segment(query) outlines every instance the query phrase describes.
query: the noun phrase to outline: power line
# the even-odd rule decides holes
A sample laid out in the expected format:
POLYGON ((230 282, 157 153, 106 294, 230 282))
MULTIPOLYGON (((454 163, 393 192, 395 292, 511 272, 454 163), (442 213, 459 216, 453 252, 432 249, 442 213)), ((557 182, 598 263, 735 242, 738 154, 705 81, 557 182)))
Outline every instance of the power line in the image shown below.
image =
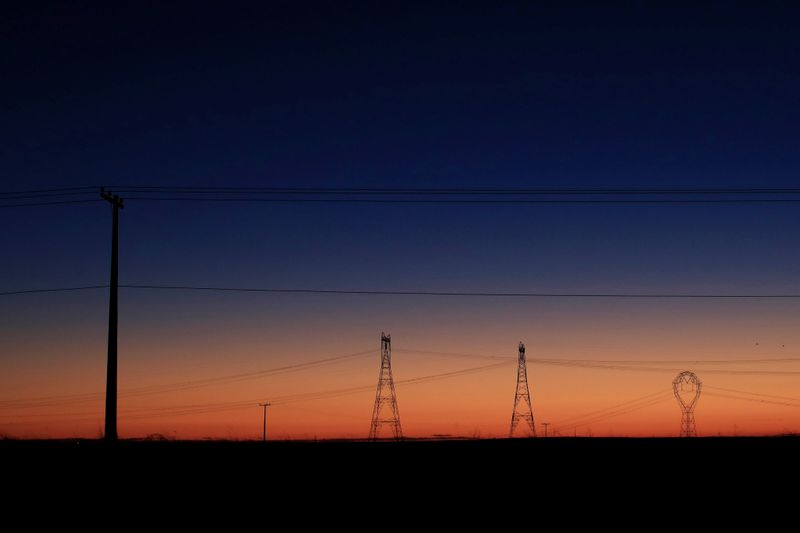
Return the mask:
POLYGON ((738 394, 743 394, 775 399, 788 400, 794 402, 800 402, 800 398, 789 397, 777 395, 765 394, 739 390, 733 389, 723 388, 704 385, 704 388, 714 390, 738 394))
POLYGON ((72 204, 84 204, 89 203, 102 202, 102 199, 87 199, 85 200, 70 200, 56 201, 42 202, 30 203, 8 204, 0 204, 0 208, 17 208, 24 207, 47 206, 57 205, 72 204))
POLYGON ((512 360, 516 361, 517 358, 503 355, 467 354, 469 353, 448 352, 412 349, 395 348, 395 351, 407 353, 453 357, 461 357, 494 360, 512 360))
POLYGON ((509 200, 487 199, 392 199, 372 198, 368 199, 360 198, 263 198, 259 197, 237 198, 184 197, 182 196, 166 197, 126 196, 126 200, 137 202, 144 201, 210 202, 249 202, 272 203, 339 203, 362 204, 473 204, 500 205, 553 204, 651 204, 655 205, 684 204, 787 204, 800 203, 800 198, 704 199, 635 199, 631 200, 619 199, 585 200, 565 199, 519 199, 509 200))
MULTIPOLYGON (((566 421, 579 420, 558 426, 554 431, 560 432, 583 426, 594 424, 662 403, 671 399, 669 392, 658 392, 606 408, 565 419, 566 421)), ((125 409, 133 414, 123 415, 123 419, 146 419, 173 416, 194 415, 243 409, 251 407, 254 400, 232 402, 223 402, 215 404, 200 404, 155 408, 125 409)), ((371 391, 373 386, 364 386, 337 390, 298 394, 281 397, 280 405, 291 403, 317 400, 363 392, 371 391)), ((410 384, 432 381, 436 378, 442 379, 493 368, 500 365, 488 365, 481 367, 437 375, 420 377, 397 383, 410 384)), ((800 408, 800 404, 736 396, 709 392, 708 394, 714 397, 800 408)), ((48 414, 4 415, 4 417, 19 418, 54 416, 63 417, 87 415, 91 413, 64 413, 58 415, 48 414)), ((83 420, 94 420, 94 418, 87 418, 83 420)))
POLYGON ((102 397, 102 393, 82 393, 78 394, 58 395, 41 397, 27 398, 12 400, 0 400, 0 409, 49 407, 55 405, 66 405, 96 401, 102 397))
POLYGON ((63 192, 59 193, 55 192, 51 192, 28 194, 24 194, 0 196, 0 201, 29 199, 48 198, 59 198, 73 196, 96 196, 94 193, 81 191, 74 191, 70 192, 63 192))
MULTIPOLYGON (((671 367, 663 367, 643 366, 639 363, 631 365, 621 364, 615 361, 576 359, 562 359, 528 358, 527 361, 532 364, 546 365, 571 368, 577 368, 645 372, 680 372, 681 368, 671 367)), ((800 371, 763 370, 742 370, 720 369, 704 369, 703 374, 740 375, 762 375, 771 376, 800 375, 800 371)), ((509 357, 473 354, 461 354, 449 352, 427 352, 416 350, 406 350, 398 349, 398 351, 439 354, 444 355, 491 359, 500 359, 513 360, 509 357)), ((685 360, 662 360, 669 364, 684 363, 690 362, 685 360)), ((774 360, 768 360, 771 364, 774 360)))
MULTIPOLYGON (((186 186, 128 186, 107 187, 119 193, 134 193, 126 199, 136 201, 313 203, 396 204, 520 204, 756 204, 800 203, 800 189, 796 188, 535 188, 340 188, 318 187, 208 187, 186 186)), ((66 197, 91 194, 95 186, 0 192, 0 207, 23 207, 89 203, 98 199, 66 199, 66 197), (48 197, 48 201, 1 204, 10 200, 28 200, 48 197)))
MULTIPOLYGON (((398 296, 465 297, 501 297, 524 298, 596 298, 619 299, 789 299, 800 299, 800 294, 789 293, 777 294, 674 293, 575 293, 553 292, 476 292, 466 291, 372 290, 320 289, 298 288, 236 287, 188 285, 124 284, 119 284, 120 288, 139 290, 163 290, 227 292, 298 294, 355 295, 398 296)), ((28 289, 0 292, 0 296, 99 289, 108 288, 109 285, 97 285, 35 289, 28 289)))
MULTIPOLYGON (((346 198, 315 198, 319 196, 355 196, 354 201, 379 202, 407 202, 506 203, 586 203, 627 203, 654 202, 658 203, 713 202, 765 202, 800 201, 796 198, 760 198, 763 196, 800 195, 800 188, 765 188, 761 187, 719 188, 508 188, 485 187, 465 188, 395 188, 333 187, 253 187, 145 186, 123 185, 104 187, 119 193, 137 193, 145 195, 131 198, 142 200, 205 201, 351 201, 346 198), (650 199, 627 199, 576 200, 562 197, 579 196, 640 196, 644 197, 683 196, 739 196, 743 195, 756 196, 750 199, 716 198, 703 198, 694 200, 662 198, 650 199), (490 199, 494 196, 504 197, 513 196, 556 196, 561 198, 502 200, 490 199), (416 198, 385 199, 357 198, 366 196, 400 196, 416 198), (464 200, 448 200, 442 196, 483 196, 464 200), (434 197, 426 201, 418 197, 434 197), (217 195, 215 199, 203 195, 217 195), (242 198, 247 194, 252 198, 242 198)), ((93 194, 100 186, 82 186, 0 192, 0 201, 54 197, 76 196, 93 194)))
POLYGON ((99 186, 84 186, 82 187, 71 187, 57 188, 39 189, 19 191, 6 191, 0 192, 0 197, 28 194, 64 193, 72 193, 76 191, 85 191, 85 193, 94 193, 99 190, 99 186))
MULTIPOLYGON (((431 382, 490 370, 509 365, 508 361, 500 363, 497 363, 442 373, 416 377, 395 381, 396 386, 405 386, 431 382)), ((374 385, 354 387, 329 391, 306 393, 296 393, 275 398, 275 404, 299 401, 308 401, 352 394, 361 392, 374 391, 375 389, 374 385)))
POLYGON ((558 425, 555 431, 560 431, 572 429, 582 426, 593 424, 612 418, 640 410, 670 400, 673 396, 671 390, 658 392, 602 409, 565 419, 571 423, 558 425))
POLYGON ((603 414, 609 411, 617 410, 623 408, 627 408, 634 405, 651 401, 657 398, 672 396, 672 390, 663 390, 658 392, 649 394, 641 397, 623 402, 618 404, 579 415, 561 419, 561 425, 557 426, 557 430, 565 426, 564 422, 572 422, 576 420, 593 417, 603 414))
MULTIPOLYGON (((620 416, 661 403, 670 399, 670 394, 665 390, 601 409, 566 419, 570 423, 559 425, 555 431, 562 431, 593 424, 612 418, 620 416)), ((145 419, 172 416, 197 415, 212 412, 219 412, 249 408, 255 400, 245 400, 243 401, 150 408, 126 409, 130 413, 122 416, 126 419, 145 419)), ((277 397, 276 405, 317 400, 371 391, 373 386, 363 386, 343 389, 305 393, 298 393, 277 397)), ((398 385, 410 385, 450 378, 506 366, 510 361, 443 373, 397 381, 398 385)), ((743 397, 713 393, 709 395, 723 398, 794 407, 800 407, 800 404, 743 397)), ((771 395, 764 395, 743 391, 734 391, 743 393, 771 397, 771 395)), ((29 415, 6 415, 15 418, 23 418, 29 415)), ((792 400, 796 400, 788 397, 777 397, 792 400)), ((712 387, 712 389, 729 390, 712 387)), ((73 413, 83 415, 88 413, 73 413)), ((45 416, 36 414, 31 416, 45 416)))
MULTIPOLYGON (((651 360, 640 359, 636 360, 604 359, 582 359, 528 358, 529 361, 543 362, 552 361, 558 362, 595 363, 613 364, 617 363, 628 364, 671 364, 675 363, 688 364, 733 364, 742 363, 746 364, 757 363, 767 363, 800 362, 800 357, 793 358, 771 358, 749 359, 715 359, 711 360, 693 359, 673 359, 651 360)), ((508 356, 438 351, 423 350, 411 348, 396 348, 393 350, 401 352, 460 357, 488 359, 514 359, 508 356)))
POLYGON ((650 401, 639 404, 628 408, 610 412, 604 415, 601 415, 592 419, 562 426, 558 426, 555 430, 560 432, 583 426, 589 425, 627 414, 672 400, 671 396, 667 396, 662 398, 656 398, 650 401))
MULTIPOLYGON (((219 376, 210 378, 177 382, 126 389, 120 393, 119 397, 134 397, 194 389, 203 387, 234 383, 265 376, 300 371, 345 361, 373 354, 375 350, 371 349, 350 354, 329 357, 310 361, 250 372, 219 376)), ((0 400, 0 409, 46 407, 54 405, 64 405, 91 402, 102 398, 102 393, 90 393, 11 400, 0 400)))
MULTIPOLYGON (((274 405, 318 400, 366 392, 374 391, 374 385, 368 385, 334 390, 303 393, 298 393, 276 397, 270 402, 274 405)), ((492 370, 508 363, 500 363, 475 367, 454 371, 400 380, 395 382, 397 386, 404 386, 422 384, 492 370)), ((253 404, 252 400, 248 402, 236 402, 216 404, 221 408, 227 409, 244 407, 253 404)), ((187 408, 179 412, 182 414, 200 414, 187 408)), ((216 408, 202 406, 203 412, 210 412, 216 408)), ((173 413, 168 413, 163 416, 168 416, 173 413)))
POLYGON ((269 187, 215 186, 156 186, 113 185, 104 187, 120 192, 177 193, 188 193, 276 194, 365 194, 418 195, 479 194, 542 195, 569 195, 578 194, 601 195, 620 194, 645 195, 686 194, 691 195, 698 194, 800 194, 800 188, 772 188, 756 187, 720 188, 548 188, 501 188, 497 187, 421 188, 314 187, 269 187))
MULTIPOLYGON (((247 287, 133 284, 120 284, 119 288, 150 290, 207 291, 228 292, 274 293, 297 294, 366 295, 405 296, 490 297, 566 298, 710 298, 733 299, 800 299, 800 294, 769 294, 673 293, 566 293, 544 292, 540 293, 526 292, 481 292, 435 291, 364 290, 322 289, 302 289, 247 287)), ((0 292, 0 296, 41 293, 87 290, 108 288, 108 284, 84 286, 21 290, 0 292)), ((775 359, 776 363, 785 359, 775 359)))
MULTIPOLYGON (((771 358, 749 359, 715 359, 711 360, 693 359, 677 359, 645 360, 609 360, 605 359, 601 360, 585 359, 570 359, 568 361, 593 363, 626 364, 636 365, 645 364, 675 364, 673 363, 704 365, 721 364, 745 364, 762 363, 766 364, 789 363, 800 363, 800 357, 792 357, 788 358, 771 358)), ((552 359, 557 362, 560 359, 552 359)))
POLYGON ((308 294, 374 295, 397 296, 435 296, 458 297, 507 297, 530 298, 720 298, 743 299, 770 299, 774 298, 785 299, 800 298, 800 294, 743 294, 679 293, 572 293, 550 292, 470 292, 466 291, 374 290, 307 289, 240 287, 177 285, 131 284, 121 284, 120 288, 156 290, 186 290, 203 291, 308 294))
MULTIPOLYGON (((192 415, 250 408, 256 403, 263 402, 262 398, 230 402, 222 402, 214 404, 201 404, 185 406, 177 406, 157 408, 154 410, 163 411, 155 414, 136 414, 122 417, 126 419, 143 419, 157 417, 192 415)), ((291 394, 282 396, 274 396, 270 398, 270 403, 277 406, 292 403, 312 401, 374 391, 374 385, 367 385, 333 390, 291 394)), ((416 385, 483 372, 508 365, 507 361, 459 370, 394 381, 397 387, 403 386, 416 385)))
POLYGON ((794 188, 567 188, 354 188, 310 187, 230 187, 164 186, 114 186, 118 192, 139 194, 128 198, 135 201, 315 203, 440 204, 636 204, 783 203, 796 203, 800 201, 795 195, 800 194, 800 189, 794 188))
POLYGON ((715 397, 745 401, 756 403, 761 403, 773 405, 778 405, 790 407, 800 407, 800 403, 793 403, 773 400, 769 400, 760 398, 751 398, 740 396, 730 395, 711 392, 707 392, 708 395, 715 397))
MULTIPOLYGON (((616 364, 595 364, 587 362, 578 362, 566 360, 552 360, 530 359, 531 363, 565 367, 597 369, 627 371, 650 372, 682 372, 681 368, 653 367, 624 365, 616 364)), ((775 376, 800 375, 800 371, 776 371, 713 369, 704 369, 703 374, 738 375, 754 375, 775 376)))
MULTIPOLYGON (((721 188, 531 188, 466 187, 462 188, 377 188, 355 187, 302 187, 182 186, 159 186, 116 185, 103 187, 120 193, 165 194, 269 195, 339 196, 343 195, 438 196, 454 195, 513 196, 565 196, 582 195, 599 196, 622 195, 628 196, 703 195, 793 195, 800 194, 800 188, 776 187, 772 188, 756 187, 721 188)), ((0 199, 90 194, 98 190, 100 186, 54 188, 0 192, 0 199)))
POLYGON ((126 390, 124 396, 134 396, 199 388, 208 386, 234 383, 261 377, 267 375, 284 374, 351 360, 373 354, 375 350, 371 349, 350 354, 330 357, 268 369, 190 381, 173 383, 157 386, 152 386, 126 390))
POLYGON ((79 286, 55 288, 37 289, 31 289, 0 292, 0 296, 5 296, 27 294, 62 292, 87 290, 104 289, 110 286, 106 284, 104 285, 97 285, 79 286))
MULTIPOLYGON (((180 391, 240 382, 265 376, 310 369, 369 355, 372 349, 359 352, 250 372, 225 375, 221 376, 127 389, 120 394, 121 397, 134 397, 180 391)), ((530 363, 564 367, 577 368, 666 372, 675 372, 676 368, 630 366, 615 363, 624 362, 619 360, 551 359, 542 359, 530 358, 530 363)), ((85 393, 12 400, 0 400, 0 409, 45 407, 57 404, 64 405, 95 401, 101 397, 101 393, 85 393)), ((410 349, 395 349, 400 352, 426 354, 485 359, 499 361, 496 366, 506 365, 516 360, 512 357, 448 352, 441 352, 410 349)), ((782 371, 733 370, 720 369, 706 371, 707 373, 738 374, 750 375, 755 374, 778 375, 797 374, 797 372, 782 371)), ((740 363, 745 361, 749 363, 798 362, 800 359, 785 359, 714 360, 709 362, 718 363, 740 363)), ((710 389, 796 401, 800 399, 710 387, 710 389)), ((677 359, 653 361, 675 364, 689 363, 698 361, 677 359)), ((450 373, 433 375, 438 378, 445 375, 461 375, 468 371, 461 370, 450 373)), ((406 384, 421 380, 428 380, 429 376, 397 382, 406 384)), ((494 364, 477 368, 479 369, 492 368, 494 364)), ((640 360, 631 362, 638 363, 644 362, 640 360)), ((301 397, 307 394, 302 392, 301 397)))

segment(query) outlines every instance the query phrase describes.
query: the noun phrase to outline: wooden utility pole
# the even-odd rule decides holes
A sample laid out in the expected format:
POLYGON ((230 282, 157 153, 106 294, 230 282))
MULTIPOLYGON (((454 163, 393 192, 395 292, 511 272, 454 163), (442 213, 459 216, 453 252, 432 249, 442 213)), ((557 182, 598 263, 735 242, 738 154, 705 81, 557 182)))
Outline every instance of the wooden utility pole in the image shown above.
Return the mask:
POLYGON ((107 442, 115 442, 117 438, 117 349, 118 327, 118 227, 119 209, 123 209, 123 201, 119 196, 111 194, 101 187, 101 197, 109 202, 113 207, 111 268, 110 285, 107 371, 105 418, 105 426, 104 437, 107 442))

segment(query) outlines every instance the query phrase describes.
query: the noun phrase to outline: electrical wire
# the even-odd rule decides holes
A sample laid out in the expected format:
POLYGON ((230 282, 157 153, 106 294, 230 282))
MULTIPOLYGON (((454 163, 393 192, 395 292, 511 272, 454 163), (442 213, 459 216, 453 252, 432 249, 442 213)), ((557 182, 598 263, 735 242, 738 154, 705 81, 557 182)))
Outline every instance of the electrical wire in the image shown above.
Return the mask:
MULTIPOLYGON (((106 190, 125 195, 127 201, 213 202, 332 203, 411 204, 693 204, 775 204, 800 202, 800 189, 794 188, 531 188, 498 188, 486 187, 464 188, 404 188, 324 187, 148 186, 123 185, 119 186, 103 186, 106 190)), ((0 208, 43 206, 103 201, 98 198, 91 199, 67 200, 70 196, 90 195, 101 188, 94 186, 72 187, 0 192, 0 208), (44 202, 4 203, 8 201, 37 199, 48 198, 44 202)))
MULTIPOLYGON (((119 397, 124 398, 166 393, 233 383, 249 379, 254 379, 269 375, 306 370, 330 364, 339 363, 373 354, 376 350, 367 350, 350 354, 330 357, 297 364, 244 373, 234 374, 196 380, 178 382, 120 390, 119 397)), ((13 409, 47 407, 57 405, 67 405, 97 401, 104 397, 103 392, 78 394, 11 400, 0 400, 0 409, 13 409)))
POLYGON ((0 208, 16 208, 27 207, 48 206, 70 204, 82 204, 99 202, 103 202, 105 200, 97 198, 99 199, 71 200, 40 202, 30 203, 8 204, 0 204, 0 208))
POLYGON ((74 191, 84 191, 86 193, 99 191, 100 186, 84 186, 82 187, 72 187, 56 188, 40 189, 17 191, 4 191, 0 192, 0 198, 4 197, 20 195, 47 194, 51 193, 74 194, 81 194, 74 191))
POLYGON ((568 293, 546 292, 468 292, 464 291, 378 290, 354 290, 332 289, 240 287, 208 286, 177 285, 135 284, 122 284, 119 288, 125 288, 145 290, 169 290, 227 292, 251 292, 301 294, 369 295, 400 296, 442 296, 465 297, 517 297, 540 298, 736 298, 741 299, 800 298, 800 294, 706 294, 684 293, 568 293))
MULTIPOLYGON (((220 286, 141 284, 119 284, 119 289, 148 290, 194 291, 209 292, 294 294, 345 295, 386 296, 459 297, 522 298, 623 299, 800 299, 800 294, 790 293, 756 294, 694 293, 574 293, 552 292, 489 292, 398 290, 379 290, 299 288, 245 287, 220 286)), ((37 289, 24 289, 0 292, 0 296, 88 290, 109 288, 108 284, 37 289)))
POLYGON ((790 397, 752 392, 733 389, 710 386, 706 384, 702 386, 704 390, 709 390, 707 389, 715 390, 737 394, 743 394, 775 399, 787 400, 796 402, 800 402, 800 398, 790 397))
POLYGON ((786 406, 791 407, 800 407, 800 403, 796 403, 784 402, 774 400, 770 400, 759 398, 750 398, 739 396, 709 392, 703 393, 708 396, 744 401, 774 405, 786 406))
MULTIPOLYGON (((710 360, 694 359, 640 360, 577 359, 535 358, 525 358, 530 362, 546 362, 553 361, 558 362, 595 363, 612 364, 616 363, 625 364, 671 364, 675 363, 690 364, 694 363, 699 364, 733 364, 742 363, 746 364, 757 363, 791 363, 795 362, 800 363, 800 357, 796 358, 775 358, 753 359, 714 359, 710 360)), ((454 352, 448 352, 424 350, 409 348, 401 348, 393 347, 393 351, 397 352, 412 353, 458 357, 489 359, 504 359, 511 358, 516 359, 516 357, 507 356, 454 352)))
POLYGON ((28 294, 63 292, 77 291, 101 289, 109 288, 109 285, 97 285, 79 286, 55 288, 37 289, 32 289, 9 291, 0 292, 0 296, 6 296, 28 294))
POLYGON ((314 204, 325 203, 372 204, 451 204, 518 205, 541 204, 569 205, 594 204, 651 204, 655 205, 682 204, 787 204, 800 203, 800 198, 708 199, 635 199, 631 200, 621 199, 584 200, 566 199, 518 199, 510 200, 488 199, 393 199, 373 198, 369 199, 355 198, 262 198, 258 197, 236 198, 187 197, 181 196, 165 197, 127 196, 125 202, 156 201, 185 202, 235 202, 280 203, 310 203, 314 204))
POLYGON ((666 397, 662 398, 658 398, 630 408, 612 412, 589 420, 563 426, 559 426, 553 429, 554 432, 561 432, 571 430, 579 427, 593 424, 630 413, 669 401, 670 397, 666 397))
MULTIPOLYGON (((174 410, 170 411, 166 408, 157 408, 164 412, 149 414, 135 414, 122 417, 126 419, 139 419, 146 418, 191 415, 250 408, 259 403, 269 401, 272 406, 326 399, 376 390, 374 385, 367 385, 340 389, 276 396, 267 399, 261 398, 231 402, 224 402, 216 404, 201 404, 190 406, 174 406, 174 410)), ((416 377, 403 380, 395 380, 395 387, 401 387, 416 385, 488 371, 503 366, 508 366, 508 361, 442 373, 416 377)))
POLYGON ((565 195, 710 195, 735 194, 800 194, 800 189, 796 188, 495 188, 386 188, 322 187, 259 187, 213 186, 209 187, 187 186, 144 186, 117 185, 105 187, 118 193, 209 193, 222 194, 329 194, 333 195, 352 194, 425 195, 565 195))
POLYGON ((628 407, 634 404, 637 404, 655 399, 655 397, 661 397, 667 395, 672 395, 672 390, 663 390, 654 393, 648 394, 644 396, 604 408, 579 415, 566 418, 560 421, 563 426, 565 422, 571 422, 575 420, 579 420, 584 418, 588 418, 602 414, 606 412, 628 407))

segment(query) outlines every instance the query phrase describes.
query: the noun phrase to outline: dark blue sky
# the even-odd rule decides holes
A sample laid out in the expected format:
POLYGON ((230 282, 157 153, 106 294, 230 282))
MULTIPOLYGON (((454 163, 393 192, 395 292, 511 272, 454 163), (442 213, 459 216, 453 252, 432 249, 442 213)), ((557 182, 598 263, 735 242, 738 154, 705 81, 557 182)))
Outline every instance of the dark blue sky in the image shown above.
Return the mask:
POLYGON ((127 7, 80 2, 7 14, 3 18, 3 110, 2 169, 10 184, 193 183, 348 185, 450 184, 679 185, 785 183, 796 171, 798 56, 797 13, 764 10, 621 10, 478 6, 461 8, 344 8, 337 3, 289 8, 203 7, 204 2, 127 7))
MULTIPOLYGON (((7 10, 2 19, 2 124, 0 128, 0 173, 5 191, 92 184, 377 187, 441 186, 536 187, 795 187, 799 168, 798 12, 768 8, 616 9, 481 5, 352 7, 340 4, 157 2, 136 4, 78 2, 7 10)), ((795 205, 741 206, 424 206, 131 204, 123 212, 121 281, 295 287, 473 290, 649 290, 790 291, 798 288, 798 211, 795 205)), ((107 206, 91 205, 2 210, 3 287, 8 289, 106 282, 109 232, 107 206)))

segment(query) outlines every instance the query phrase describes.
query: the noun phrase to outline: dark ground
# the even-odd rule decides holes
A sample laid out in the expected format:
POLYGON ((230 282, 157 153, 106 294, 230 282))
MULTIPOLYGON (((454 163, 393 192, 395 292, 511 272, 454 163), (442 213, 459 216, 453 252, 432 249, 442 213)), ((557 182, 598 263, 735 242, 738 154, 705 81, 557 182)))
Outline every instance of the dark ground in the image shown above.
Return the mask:
POLYGON ((756 466, 766 472, 800 463, 800 436, 781 437, 647 438, 555 438, 428 441, 424 440, 409 440, 401 442, 321 441, 157 441, 123 440, 113 445, 94 440, 0 440, 0 457, 10 469, 22 472, 40 470, 48 472, 113 468, 137 473, 175 471, 197 472, 199 465, 206 475, 226 475, 252 471, 269 472, 270 476, 291 478, 308 472, 352 475, 391 472, 398 476, 411 475, 425 477, 440 472, 455 476, 498 475, 519 470, 535 471, 543 475, 562 475, 583 476, 611 471, 631 475, 666 472, 687 469, 725 471, 756 466))
POLYGON ((252 518, 264 515, 330 526, 384 520, 430 528, 434 519, 452 526, 454 519, 465 525, 510 523, 541 522, 540 514, 551 514, 563 524, 622 522, 637 530, 652 530, 660 520, 671 521, 677 505, 683 519, 698 512, 718 523, 761 513, 760 524, 793 510, 800 462, 800 437, 762 438, 635 439, 631 438, 552 438, 542 439, 378 442, 342 442, 122 441, 112 446, 93 440, 47 441, 0 440, 0 460, 6 495, 6 510, 32 505, 47 518, 53 505, 74 514, 76 508, 92 515, 99 509, 114 509, 116 521, 142 518, 179 524, 186 520, 201 524, 224 517, 222 529, 250 526, 252 518))

